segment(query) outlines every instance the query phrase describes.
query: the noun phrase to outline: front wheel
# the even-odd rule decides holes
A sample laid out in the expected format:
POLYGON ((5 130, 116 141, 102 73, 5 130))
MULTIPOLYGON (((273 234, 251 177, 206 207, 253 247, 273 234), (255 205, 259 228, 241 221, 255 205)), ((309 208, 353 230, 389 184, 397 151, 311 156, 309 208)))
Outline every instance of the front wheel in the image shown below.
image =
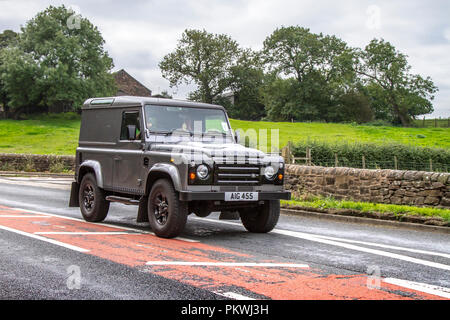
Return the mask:
POLYGON ((179 201, 178 195, 171 182, 165 179, 160 179, 154 183, 148 198, 148 215, 150 226, 156 235, 163 238, 173 238, 179 235, 183 230, 187 221, 188 209, 187 202, 179 201))
POLYGON ((264 201, 266 202, 261 206, 259 206, 256 210, 252 209, 252 210, 245 209, 239 210, 241 220, 244 226, 249 232, 256 233, 268 233, 274 229, 279 219, 280 213, 280 202, 281 201, 277 200, 264 201))

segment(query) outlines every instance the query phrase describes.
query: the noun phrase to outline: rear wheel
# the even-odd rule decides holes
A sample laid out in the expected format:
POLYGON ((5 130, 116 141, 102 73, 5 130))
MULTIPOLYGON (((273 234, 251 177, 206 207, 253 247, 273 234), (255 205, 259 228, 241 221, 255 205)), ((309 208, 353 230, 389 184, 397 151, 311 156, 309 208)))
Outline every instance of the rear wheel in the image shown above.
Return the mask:
POLYGON ((97 185, 95 176, 91 173, 87 173, 83 178, 80 185, 79 194, 79 203, 82 215, 85 220, 91 222, 100 222, 104 220, 108 214, 110 203, 105 200, 105 196, 102 189, 100 189, 97 185))
POLYGON ((179 235, 183 230, 187 221, 188 209, 188 203, 178 200, 178 195, 171 182, 165 179, 160 179, 154 183, 148 198, 148 214, 150 226, 157 236, 165 238, 173 238, 179 235))
POLYGON ((256 233, 268 233, 274 229, 279 219, 280 213, 280 200, 271 200, 266 202, 255 210, 255 208, 249 209, 245 209, 239 210, 241 220, 244 226, 249 232, 256 233))

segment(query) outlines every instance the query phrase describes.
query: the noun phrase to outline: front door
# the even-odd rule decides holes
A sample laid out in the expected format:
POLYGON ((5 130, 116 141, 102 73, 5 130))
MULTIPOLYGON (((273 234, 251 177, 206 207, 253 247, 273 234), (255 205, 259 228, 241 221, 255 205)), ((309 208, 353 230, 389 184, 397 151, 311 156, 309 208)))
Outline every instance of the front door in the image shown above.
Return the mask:
POLYGON ((143 176, 144 172, 143 159, 143 132, 141 131, 142 125, 142 115, 141 108, 123 110, 122 117, 121 130, 116 152, 114 156, 114 164, 113 185, 115 191, 133 194, 143 194, 145 185, 143 185, 144 181, 143 176), (135 133, 130 135, 130 128, 135 128, 135 133))

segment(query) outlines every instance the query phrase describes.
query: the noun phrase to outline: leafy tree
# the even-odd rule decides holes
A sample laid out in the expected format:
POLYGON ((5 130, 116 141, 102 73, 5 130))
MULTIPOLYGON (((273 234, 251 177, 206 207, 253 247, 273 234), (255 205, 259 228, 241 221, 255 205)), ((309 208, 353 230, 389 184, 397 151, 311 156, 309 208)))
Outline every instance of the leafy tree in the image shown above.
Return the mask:
POLYGON ((389 110, 381 110, 386 114, 390 114, 395 122, 400 123, 404 126, 408 126, 412 124, 412 119, 418 115, 431 113, 433 110, 432 101, 438 89, 434 84, 430 77, 424 78, 419 75, 414 75, 410 73, 411 67, 407 61, 407 56, 401 53, 391 44, 383 40, 374 39, 366 46, 364 50, 359 50, 358 55, 359 60, 355 66, 355 70, 362 78, 368 87, 373 100, 379 105, 384 104, 389 110))
MULTIPOLYGON (((274 72, 282 77, 276 79, 275 87, 282 85, 284 92, 289 91, 289 98, 285 104, 286 110, 277 115, 292 116, 300 120, 316 120, 323 119, 331 122, 329 109, 334 107, 338 102, 336 98, 345 93, 345 88, 351 86, 355 78, 352 68, 353 59, 353 52, 346 43, 334 36, 311 33, 309 29, 296 26, 277 28, 264 42, 264 57, 270 71, 274 72), (295 81, 282 82, 286 77, 295 81), (293 86, 289 90, 285 86, 289 83, 293 86)), ((269 109, 275 105, 279 108, 279 94, 269 89, 269 92, 274 92, 276 96, 271 99, 278 101, 269 102, 270 96, 266 94, 265 100, 269 109)), ((268 115, 274 114, 273 111, 268 110, 268 115)))
POLYGON ((15 44, 17 43, 18 34, 15 32, 11 30, 5 30, 1 33, 0 34, 0 49, 2 49, 15 44))
POLYGON ((349 122, 366 123, 374 120, 374 113, 371 107, 370 102, 366 94, 357 90, 353 90, 346 93, 340 97, 339 102, 336 109, 335 121, 342 122, 349 122))
POLYGON ((4 57, 8 65, 3 68, 2 78, 11 100, 11 105, 19 113, 28 107, 41 107, 45 108, 61 101, 78 106, 88 97, 112 95, 116 90, 113 77, 110 72, 113 67, 113 62, 103 47, 104 41, 97 27, 93 26, 89 20, 80 16, 74 16, 73 12, 63 5, 59 7, 51 6, 39 13, 22 27, 16 48, 5 49, 4 57), (20 75, 25 82, 19 82, 16 77, 20 75), (75 17, 76 23, 71 23, 75 17))
POLYGON ((231 76, 232 80, 231 84, 231 88, 234 98, 234 102, 228 109, 231 117, 244 120, 261 120, 265 115, 265 107, 260 98, 260 91, 263 85, 264 79, 264 74, 262 62, 259 55, 248 48, 247 50, 243 50, 235 66, 231 67, 231 76))
POLYGON ((152 95, 152 97, 159 98, 172 99, 173 97, 173 96, 169 94, 167 90, 163 90, 161 93, 154 95, 152 95))
POLYGON ((197 85, 198 89, 190 94, 190 99, 197 100, 208 103, 213 103, 216 98, 223 94, 226 90, 230 88, 232 79, 230 74, 231 67, 235 66, 240 53, 239 45, 227 35, 209 33, 204 30, 192 30, 186 29, 182 35, 174 52, 167 54, 159 64, 163 77, 169 80, 171 87, 179 85, 183 83, 188 84, 193 83, 197 85))
MULTIPOLYGON (((6 30, 1 33, 0 34, 0 70, 1 70, 3 63, 3 56, 1 53, 2 49, 4 49, 9 46, 14 46, 17 42, 18 34, 15 32, 11 30, 6 30)), ((7 118, 9 114, 9 101, 5 87, 5 85, 2 79, 1 74, 0 77, 0 103, 3 105, 5 117, 7 118)))

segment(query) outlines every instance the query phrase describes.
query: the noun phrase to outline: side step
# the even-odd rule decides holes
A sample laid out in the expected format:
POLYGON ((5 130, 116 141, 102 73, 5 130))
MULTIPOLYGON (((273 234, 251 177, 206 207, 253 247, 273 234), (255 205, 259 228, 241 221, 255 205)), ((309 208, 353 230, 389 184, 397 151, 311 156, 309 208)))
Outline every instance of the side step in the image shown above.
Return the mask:
POLYGON ((127 205, 139 205, 140 201, 134 199, 122 197, 116 196, 108 196, 105 198, 107 201, 114 202, 118 202, 127 205))

